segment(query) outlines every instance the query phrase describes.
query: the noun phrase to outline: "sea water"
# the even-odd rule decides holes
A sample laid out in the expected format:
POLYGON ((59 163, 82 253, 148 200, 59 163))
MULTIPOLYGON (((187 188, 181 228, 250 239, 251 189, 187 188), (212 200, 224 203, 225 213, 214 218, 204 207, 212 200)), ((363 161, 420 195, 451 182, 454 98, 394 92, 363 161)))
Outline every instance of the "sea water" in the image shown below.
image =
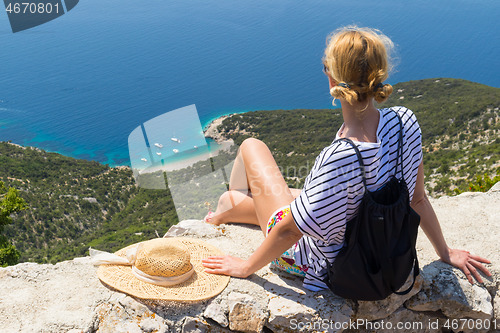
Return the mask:
POLYGON ((320 0, 299 1, 271 0, 240 1, 220 0, 147 0, 141 1, 119 0, 83 0, 68 13, 46 24, 13 34, 2 6, 0 20, 0 140, 35 146, 75 157, 95 160, 112 165, 129 165, 127 138, 134 128, 168 111, 195 104, 203 126, 223 114, 265 109, 331 108, 327 81, 322 71, 321 59, 327 34, 340 26, 351 24, 378 28, 391 37, 397 47, 397 66, 388 83, 438 77, 462 78, 500 88, 500 68, 497 57, 500 53, 499 28, 500 1, 494 0, 390 1, 342 1, 320 0))

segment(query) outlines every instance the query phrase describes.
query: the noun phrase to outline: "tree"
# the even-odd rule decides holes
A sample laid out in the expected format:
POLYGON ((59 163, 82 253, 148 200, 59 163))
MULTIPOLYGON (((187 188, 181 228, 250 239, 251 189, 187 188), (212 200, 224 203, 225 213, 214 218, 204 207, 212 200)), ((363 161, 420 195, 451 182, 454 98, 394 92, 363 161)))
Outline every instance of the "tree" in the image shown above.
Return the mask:
POLYGON ((11 214, 18 212, 27 208, 25 201, 19 196, 18 191, 14 188, 5 188, 4 182, 0 181, 0 267, 4 267, 15 264, 19 261, 20 254, 13 244, 11 244, 5 236, 1 234, 5 226, 12 223, 11 214))

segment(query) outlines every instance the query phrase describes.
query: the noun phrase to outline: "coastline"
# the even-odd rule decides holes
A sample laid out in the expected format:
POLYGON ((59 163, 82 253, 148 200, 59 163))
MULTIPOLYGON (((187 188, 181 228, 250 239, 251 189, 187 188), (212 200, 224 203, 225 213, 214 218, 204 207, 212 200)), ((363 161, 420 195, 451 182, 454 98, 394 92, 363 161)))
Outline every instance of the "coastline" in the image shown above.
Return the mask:
MULTIPOLYGON (((220 150, 229 150, 234 143, 234 141, 223 136, 216 128, 222 123, 224 119, 228 118, 238 113, 232 113, 217 117, 211 121, 203 128, 204 136, 212 139, 220 146, 215 152, 208 152, 182 160, 168 163, 169 164, 161 166, 161 165, 148 168, 146 172, 141 170, 140 174, 147 173, 152 173, 160 170, 167 171, 173 171, 187 167, 199 161, 205 160, 209 158, 217 155, 220 150)), ((40 151, 44 151, 48 153, 54 153, 79 160, 94 161, 92 160, 70 156, 57 151, 51 151, 34 146, 24 145, 8 141, 2 141, 23 149, 30 149, 40 151)), ((107 165, 112 169, 116 169, 120 170, 127 169, 132 170, 131 165, 109 165, 109 163, 104 163, 95 161, 103 165, 107 165)), ((241 113, 248 112, 246 111, 241 113)))
POLYGON ((237 113, 235 113, 227 115, 223 115, 211 121, 204 129, 204 136, 212 139, 218 143, 220 143, 229 140, 224 136, 218 131, 218 126, 221 125, 224 120, 237 113))
POLYGON ((139 170, 139 174, 144 174, 153 173, 159 171, 173 171, 185 168, 191 166, 197 162, 207 160, 208 158, 217 156, 220 151, 225 150, 229 150, 234 144, 233 140, 229 139, 221 142, 217 142, 219 146, 217 150, 213 152, 207 152, 199 155, 173 162, 163 165, 157 165, 150 167, 146 169, 139 170))
POLYGON ((214 119, 203 128, 204 137, 212 139, 220 146, 213 152, 207 152, 199 155, 176 161, 163 165, 158 165, 147 168, 148 169, 139 170, 139 174, 153 173, 159 171, 173 171, 185 168, 191 166, 197 162, 207 160, 208 158, 217 156, 220 151, 225 150, 230 150, 234 144, 233 140, 226 137, 219 132, 217 127, 226 119, 238 113, 232 113, 230 114, 222 115, 214 119))

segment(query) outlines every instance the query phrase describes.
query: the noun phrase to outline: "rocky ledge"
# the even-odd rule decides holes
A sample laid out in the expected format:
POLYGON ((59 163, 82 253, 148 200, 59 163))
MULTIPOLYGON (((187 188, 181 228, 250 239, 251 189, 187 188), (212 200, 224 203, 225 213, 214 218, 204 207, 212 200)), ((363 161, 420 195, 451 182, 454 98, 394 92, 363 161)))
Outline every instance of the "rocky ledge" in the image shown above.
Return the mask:
MULTIPOLYGON (((96 270, 86 257, 51 265, 24 263, 0 269, 0 325, 2 332, 226 332, 234 331, 253 332, 458 332, 500 332, 500 257, 498 249, 500 230, 500 185, 485 193, 467 193, 454 197, 445 197, 432 200, 449 245, 453 247, 465 248, 492 261, 488 267, 494 276, 484 279, 484 284, 469 284, 462 272, 439 261, 431 245, 423 234, 419 234, 418 251, 421 267, 421 274, 412 292, 405 296, 393 295, 384 300, 375 302, 355 302, 337 297, 328 291, 312 292, 302 288, 300 279, 266 267, 246 279, 231 278, 228 287, 216 298, 197 304, 161 304, 142 301, 104 287, 96 277, 96 270)), ((245 258, 249 256, 264 239, 259 228, 243 225, 226 225, 215 227, 196 220, 186 220, 171 228, 166 236, 185 236, 202 238, 229 254, 245 258)))

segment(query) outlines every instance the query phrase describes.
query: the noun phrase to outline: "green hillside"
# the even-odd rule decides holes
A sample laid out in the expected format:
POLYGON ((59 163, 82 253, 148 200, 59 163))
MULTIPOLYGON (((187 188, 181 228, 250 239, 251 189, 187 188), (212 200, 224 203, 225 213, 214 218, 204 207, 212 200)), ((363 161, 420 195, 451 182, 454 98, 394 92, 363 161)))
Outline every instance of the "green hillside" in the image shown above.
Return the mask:
POLYGON ((26 148, 3 142, 0 145, 0 177, 7 185, 18 189, 22 198, 27 202, 29 209, 16 215, 13 224, 5 227, 6 236, 10 239, 21 253, 21 261, 55 262, 87 254, 89 245, 95 245, 102 249, 114 250, 125 244, 150 238, 155 235, 155 229, 159 232, 165 232, 170 225, 177 223, 177 217, 171 201, 165 190, 161 191, 138 189, 129 168, 110 168, 95 162, 76 159, 30 147, 26 148), (150 203, 147 207, 144 202, 150 203))
POLYGON ((426 168, 426 182, 429 190, 433 195, 452 194, 455 187, 462 191, 467 190, 469 182, 474 180, 476 176, 486 173, 490 175, 498 174, 500 167, 500 89, 464 80, 452 79, 430 79, 406 82, 395 85, 394 93, 386 103, 389 105, 402 104, 414 110, 422 129, 424 150, 424 164, 426 168))
MULTIPOLYGON (((5 232, 21 253, 21 261, 54 262, 86 255, 89 246, 103 250, 114 251, 128 244, 164 234, 178 219, 169 190, 148 190, 136 187, 130 168, 112 168, 95 162, 75 159, 33 148, 27 148, 7 143, 0 143, 0 180, 17 189, 30 208, 14 216, 14 223, 5 227, 5 232)), ((500 89, 457 79, 430 79, 396 84, 391 98, 381 106, 405 105, 415 111, 423 133, 424 157, 427 189, 434 196, 467 190, 470 182, 483 173, 493 176, 500 171, 500 148, 499 125, 500 89)), ((257 111, 232 115, 223 121, 218 130, 239 145, 246 137, 258 137, 269 145, 290 186, 301 187, 319 152, 333 140, 336 132, 342 123, 342 117, 339 109, 319 110, 285 110, 257 111)), ((207 212, 202 203, 204 197, 216 190, 206 187, 197 192, 196 182, 191 181, 184 196, 199 203, 199 212, 192 211, 194 206, 183 208, 192 218, 200 218, 207 212)), ((187 180, 204 168, 210 168, 210 163, 199 163, 199 166, 174 173, 172 179, 187 180)), ((224 165, 232 156, 228 156, 216 162, 224 165)), ((214 180, 219 186, 221 180, 214 180)))

